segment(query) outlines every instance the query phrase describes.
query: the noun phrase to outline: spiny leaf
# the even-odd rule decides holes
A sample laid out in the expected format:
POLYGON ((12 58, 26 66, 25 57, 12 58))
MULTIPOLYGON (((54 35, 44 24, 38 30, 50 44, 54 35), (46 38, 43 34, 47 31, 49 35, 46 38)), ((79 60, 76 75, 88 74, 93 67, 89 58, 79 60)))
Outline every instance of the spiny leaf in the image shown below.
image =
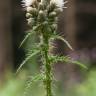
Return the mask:
POLYGON ((27 48, 29 49, 25 49, 26 55, 26 57, 30 55, 36 50, 40 50, 41 44, 40 46, 40 42, 39 44, 37 43, 36 43, 32 45, 32 49, 27 48))
POLYGON ((32 30, 27 31, 28 34, 26 35, 24 39, 21 43, 19 47, 20 48, 26 41, 29 37, 30 36, 41 26, 41 24, 37 24, 39 25, 33 27, 32 30))
POLYGON ((19 71, 25 63, 35 55, 39 53, 40 51, 41 50, 36 50, 26 58, 21 64, 17 70, 16 74, 17 73, 19 72, 19 71))
POLYGON ((52 63, 62 62, 66 62, 71 58, 68 56, 59 56, 55 55, 57 56, 49 56, 49 58, 52 63))
POLYGON ((67 40, 66 40, 61 36, 56 35, 54 36, 53 36, 49 39, 57 39, 61 40, 72 50, 73 50, 72 46, 71 46, 67 40))
POLYGON ((82 68, 88 69, 85 65, 78 61, 70 61, 74 64, 80 65, 82 68))
POLYGON ((29 95, 27 93, 31 87, 33 83, 39 81, 39 80, 43 80, 42 74, 38 74, 34 76, 31 76, 29 77, 27 82, 25 83, 27 83, 25 88, 24 95, 25 96, 29 95))
POLYGON ((53 63, 62 62, 71 63, 76 64, 82 67, 83 68, 88 69, 85 65, 80 62, 76 60, 72 60, 72 58, 68 56, 52 56, 51 58, 50 56, 50 61, 51 59, 53 63))
POLYGON ((30 76, 31 81, 36 81, 44 79, 43 78, 42 72, 41 74, 38 74, 34 76, 30 76))
POLYGON ((30 36, 35 32, 29 32, 24 38, 19 47, 20 48, 26 41, 29 37, 30 36))

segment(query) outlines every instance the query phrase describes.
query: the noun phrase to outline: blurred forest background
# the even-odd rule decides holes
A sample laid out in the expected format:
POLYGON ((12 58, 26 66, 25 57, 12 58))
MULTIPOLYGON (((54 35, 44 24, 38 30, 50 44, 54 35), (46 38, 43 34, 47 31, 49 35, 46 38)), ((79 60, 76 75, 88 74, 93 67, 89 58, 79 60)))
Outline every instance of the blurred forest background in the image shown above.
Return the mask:
MULTIPOLYGON (((72 46, 74 48, 74 52, 67 48, 67 46, 60 41, 59 40, 55 42, 56 44, 56 49, 54 50, 56 54, 64 55, 68 55, 72 57, 74 60, 78 60, 86 65, 88 68, 87 70, 80 67, 80 66, 73 64, 64 64, 60 63, 55 65, 54 71, 56 79, 59 80, 58 89, 59 90, 56 96, 96 96, 96 91, 95 93, 96 85, 96 74, 95 76, 96 70, 96 41, 96 0, 68 0, 68 2, 65 6, 67 7, 60 15, 58 23, 58 33, 63 35, 69 42, 72 46), (79 85, 78 85, 76 89, 72 88, 77 84, 81 84, 79 85), (77 93, 72 91, 71 89, 75 89, 75 92, 77 88, 77 93), (74 95, 67 94, 71 92, 68 91, 71 90, 73 94, 74 95)), ((15 73, 20 64, 25 57, 25 51, 24 49, 31 47, 32 47, 32 39, 29 40, 24 46, 24 48, 19 48, 20 42, 23 40, 25 32, 28 28, 27 22, 25 16, 25 10, 22 8, 20 0, 1 0, 0 3, 0 78, 1 82, 0 85, 2 92, 2 94, 7 92, 7 94, 7 95, 1 95, 0 93, 0 96, 11 96, 11 95, 8 95, 8 92, 11 94, 11 89, 18 90, 12 85, 18 85, 18 86, 17 87, 21 88, 19 91, 23 88, 19 86, 18 83, 22 82, 22 78, 24 77, 26 72, 21 74, 14 79, 10 75, 10 73, 15 73), (5 87, 2 90, 2 86, 7 86, 5 87), (5 79, 9 78, 12 80, 7 80, 5 79), (21 78, 20 81, 16 78, 21 78), (8 84, 6 83, 4 82, 8 82, 8 84), (3 91, 6 90, 8 90, 7 91, 3 91)), ((40 69, 40 64, 36 62, 32 59, 25 65, 23 69, 28 70, 29 74, 33 74, 40 69)), ((18 96, 20 95, 14 95, 15 93, 12 93, 13 95, 12 96, 18 96)), ((19 92, 17 90, 16 94, 19 92)), ((31 96, 32 95, 29 95, 27 96, 31 96)), ((38 96, 41 96, 39 95, 35 95, 38 96)))

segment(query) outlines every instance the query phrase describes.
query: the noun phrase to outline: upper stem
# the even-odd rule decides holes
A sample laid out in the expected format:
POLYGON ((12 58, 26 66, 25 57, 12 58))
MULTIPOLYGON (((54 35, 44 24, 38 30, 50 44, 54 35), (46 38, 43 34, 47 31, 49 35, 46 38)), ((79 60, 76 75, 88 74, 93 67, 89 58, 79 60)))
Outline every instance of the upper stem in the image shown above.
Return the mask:
POLYGON ((44 46, 43 51, 44 57, 44 61, 45 65, 44 63, 45 69, 45 82, 46 92, 46 96, 52 96, 52 92, 51 88, 52 84, 51 69, 51 66, 50 61, 48 55, 49 48, 49 44, 48 35, 47 34, 43 34, 43 42, 44 46))

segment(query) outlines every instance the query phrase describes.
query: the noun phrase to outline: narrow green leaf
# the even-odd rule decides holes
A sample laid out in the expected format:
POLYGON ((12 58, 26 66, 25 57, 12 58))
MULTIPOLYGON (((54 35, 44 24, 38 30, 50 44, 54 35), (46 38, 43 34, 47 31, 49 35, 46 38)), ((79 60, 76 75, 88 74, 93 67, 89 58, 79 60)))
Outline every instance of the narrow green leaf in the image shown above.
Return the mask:
POLYGON ((28 32, 26 36, 24 38, 19 47, 20 48, 26 41, 29 37, 30 36, 34 33, 34 31, 32 32, 28 32))
POLYGON ((67 40, 66 40, 61 36, 55 35, 54 37, 53 35, 51 39, 57 39, 61 40, 72 50, 73 50, 72 46, 71 46, 67 40))
POLYGON ((38 28, 42 25, 40 24, 36 25, 38 26, 34 26, 32 30, 27 31, 28 33, 23 40, 20 45, 19 48, 24 44, 29 37, 30 36, 35 32, 37 32, 35 31, 39 29, 38 28))
POLYGON ((32 58, 32 57, 40 52, 41 51, 37 50, 35 51, 26 58, 21 64, 17 70, 16 74, 17 73, 19 72, 19 71, 26 62, 32 58))
POLYGON ((86 66, 80 62, 78 61, 70 61, 74 64, 76 64, 82 67, 83 68, 88 69, 87 66, 86 66))
POLYGON ((32 86, 32 85, 34 82, 38 82, 39 80, 43 80, 42 74, 40 73, 41 74, 37 74, 34 76, 30 76, 28 79, 28 81, 26 81, 26 85, 24 91, 24 96, 28 96, 29 91, 32 86))
POLYGON ((51 57, 50 55, 50 59, 51 59, 53 63, 62 62, 71 63, 76 64, 82 67, 83 68, 88 69, 84 64, 76 60, 72 60, 69 56, 53 56, 51 57))
POLYGON ((34 81, 32 82, 36 81, 44 79, 43 78, 41 73, 39 74, 38 74, 34 76, 30 76, 31 81, 34 81))

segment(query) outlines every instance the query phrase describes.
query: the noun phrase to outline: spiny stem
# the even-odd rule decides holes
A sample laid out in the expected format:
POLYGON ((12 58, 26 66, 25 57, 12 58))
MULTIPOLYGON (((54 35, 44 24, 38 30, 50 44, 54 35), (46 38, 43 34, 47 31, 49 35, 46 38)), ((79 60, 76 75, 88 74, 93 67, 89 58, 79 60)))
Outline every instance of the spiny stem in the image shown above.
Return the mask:
POLYGON ((44 35, 43 33, 43 42, 44 46, 43 51, 44 59, 45 73, 45 78, 44 82, 46 90, 46 96, 52 96, 52 89, 51 91, 52 83, 52 79, 51 74, 52 74, 51 70, 51 66, 50 61, 48 56, 49 44, 48 35, 46 34, 44 35))

